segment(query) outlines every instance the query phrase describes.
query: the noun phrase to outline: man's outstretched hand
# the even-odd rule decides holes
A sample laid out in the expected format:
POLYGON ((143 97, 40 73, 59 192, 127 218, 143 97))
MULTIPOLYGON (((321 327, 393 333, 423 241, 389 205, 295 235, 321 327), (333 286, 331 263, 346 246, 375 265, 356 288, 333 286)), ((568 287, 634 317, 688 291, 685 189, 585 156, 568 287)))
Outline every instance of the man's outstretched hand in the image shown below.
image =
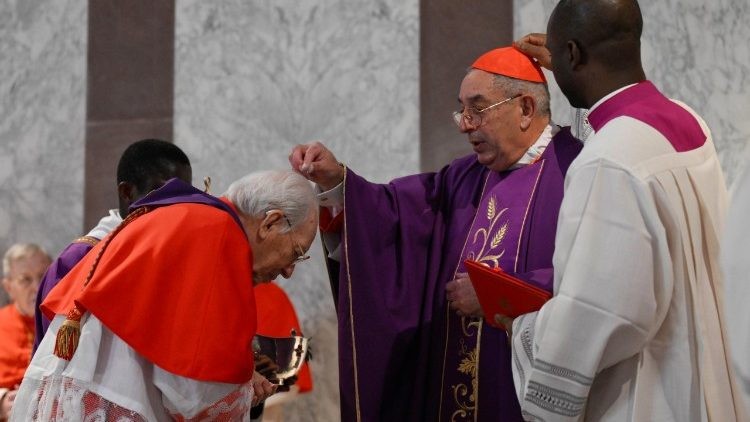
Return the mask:
POLYGON ((551 71, 551 55, 546 46, 546 34, 540 33, 532 33, 526 35, 514 42, 514 46, 526 54, 536 59, 539 65, 551 71))
POLYGON ((339 163, 334 155, 321 143, 316 141, 311 143, 299 145, 295 146, 289 156, 289 161, 292 169, 317 184, 324 190, 328 190, 337 186, 344 179, 344 167, 339 163))

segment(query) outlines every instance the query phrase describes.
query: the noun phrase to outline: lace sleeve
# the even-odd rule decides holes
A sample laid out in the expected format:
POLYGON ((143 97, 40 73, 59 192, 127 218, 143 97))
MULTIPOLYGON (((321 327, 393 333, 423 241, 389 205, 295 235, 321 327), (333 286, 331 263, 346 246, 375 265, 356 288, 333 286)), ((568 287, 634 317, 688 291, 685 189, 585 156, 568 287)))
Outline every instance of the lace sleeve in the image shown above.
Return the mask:
POLYGON ((252 380, 242 385, 199 381, 175 375, 155 366, 154 377, 154 383, 161 392, 164 407, 173 418, 178 421, 195 421, 214 420, 249 421, 253 395, 252 380))

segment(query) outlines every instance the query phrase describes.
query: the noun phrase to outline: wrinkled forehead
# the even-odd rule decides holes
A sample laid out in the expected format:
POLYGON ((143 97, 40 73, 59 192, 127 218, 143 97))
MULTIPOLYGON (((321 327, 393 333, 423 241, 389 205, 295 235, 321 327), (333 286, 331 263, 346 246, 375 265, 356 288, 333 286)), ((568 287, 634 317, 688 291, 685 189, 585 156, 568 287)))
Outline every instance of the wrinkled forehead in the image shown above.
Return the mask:
POLYGON ((9 263, 10 274, 11 276, 23 274, 29 274, 36 275, 45 271, 51 262, 48 256, 42 253, 36 252, 27 255, 23 255, 10 260, 9 263))
POLYGON ((494 83, 496 75, 477 69, 471 69, 466 75, 463 80, 459 91, 458 100, 461 103, 466 104, 488 99, 493 97, 501 89, 494 83))
POLYGON ((296 236, 301 246, 306 250, 310 248, 317 235, 318 227, 318 212, 317 207, 314 207, 309 216, 301 223, 296 226, 294 230, 296 236))

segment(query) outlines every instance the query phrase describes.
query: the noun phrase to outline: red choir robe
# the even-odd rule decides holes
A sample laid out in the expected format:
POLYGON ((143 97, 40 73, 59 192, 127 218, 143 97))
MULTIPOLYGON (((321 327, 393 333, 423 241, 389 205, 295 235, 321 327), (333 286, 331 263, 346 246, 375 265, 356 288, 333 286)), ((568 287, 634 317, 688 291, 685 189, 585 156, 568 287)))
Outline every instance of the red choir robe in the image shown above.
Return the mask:
POLYGON ((21 383, 23 376, 31 358, 31 351, 34 335, 34 319, 21 314, 13 303, 0 309, 0 388, 7 388, 12 389, 21 383))
MULTIPOLYGON (((273 282, 269 283, 261 284, 255 287, 255 292, 257 311, 257 319, 258 323, 257 330, 258 334, 270 337, 288 337, 293 328, 298 335, 302 335, 301 328, 293 305, 286 294, 283 289, 273 282)), ((298 374, 298 378, 295 385, 299 387, 299 392, 303 393, 311 391, 313 386, 311 373, 308 363, 305 363, 298 374)))
POLYGON ((229 214, 210 206, 188 203, 160 207, 136 219, 118 234, 109 245, 89 284, 84 289, 83 284, 104 242, 100 242, 52 291, 42 305, 42 310, 49 319, 69 311, 74 301, 96 316, 106 326, 148 360, 173 374, 199 380, 242 384, 252 378, 253 366, 251 341, 255 331, 255 314, 252 281, 251 251, 244 233, 229 214))
POLYGON ((86 311, 82 319, 80 343, 70 362, 53 356, 54 335, 43 340, 26 373, 15 402, 13 420, 24 420, 36 415, 45 420, 62 416, 85 419, 96 414, 114 418, 127 414, 135 420, 192 420, 209 414, 234 420, 249 415, 254 367, 252 341, 256 326, 256 313, 252 277, 252 252, 236 210, 228 201, 210 196, 177 179, 173 179, 132 206, 131 217, 94 247, 49 294, 41 309, 50 320, 57 316, 51 328, 56 332, 62 318, 76 305, 86 311), (149 211, 139 216, 142 206, 149 211))

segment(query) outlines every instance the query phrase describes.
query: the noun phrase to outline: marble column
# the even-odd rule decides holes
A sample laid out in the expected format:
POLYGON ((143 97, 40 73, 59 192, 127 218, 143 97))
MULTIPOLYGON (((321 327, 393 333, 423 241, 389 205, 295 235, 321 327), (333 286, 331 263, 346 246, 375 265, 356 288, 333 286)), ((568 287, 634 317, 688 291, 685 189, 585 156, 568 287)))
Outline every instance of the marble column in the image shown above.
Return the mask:
POLYGON ((0 122, 0 255, 14 242, 36 242, 54 255, 82 230, 84 174, 83 167, 84 148, 87 29, 87 2, 76 0, 0 0, 0 122))
POLYGON ((513 1, 482 0, 469 2, 457 2, 453 0, 426 0, 421 2, 420 13, 420 141, 420 165, 422 171, 437 171, 454 159, 473 152, 465 134, 461 134, 453 120, 452 114, 458 107, 457 98, 461 83, 469 66, 482 54, 494 48, 509 45, 513 40, 513 1))
MULTIPOLYGON (((278 0, 204 2, 196 0, 183 0, 176 3, 174 141, 190 156, 196 181, 208 174, 213 178, 212 193, 221 193, 232 181, 251 171, 288 167, 287 156, 293 145, 318 139, 326 143, 339 159, 370 180, 383 181, 419 170, 419 3, 415 0, 324 0, 309 2, 278 0)), ((305 335, 312 337, 316 357, 312 363, 315 391, 297 399, 287 410, 287 421, 334 421, 339 419, 336 318, 321 251, 317 240, 312 251, 313 258, 298 266, 291 280, 280 280, 299 313, 305 335)))
MULTIPOLYGON (((640 1, 644 20, 644 31, 642 39, 643 61, 647 76, 670 97, 683 101, 695 110, 704 118, 711 130, 727 180, 730 185, 750 160, 748 144, 750 137, 750 78, 750 51, 747 47, 747 41, 750 37, 750 3, 746 0, 720 0, 709 2, 697 0, 640 1)), ((515 0, 515 33, 517 38, 529 32, 545 32, 547 20, 557 1, 553 0, 515 0)), ((566 101, 555 86, 553 93, 553 115, 560 123, 570 123, 570 113, 566 101)))
POLYGON ((127 2, 90 0, 88 13, 89 29, 86 132, 84 226, 88 229, 95 226, 101 218, 118 205, 116 168, 123 151, 132 143, 142 139, 153 138, 171 141, 173 125, 172 116, 174 52, 174 22, 175 0, 131 0, 127 2))

